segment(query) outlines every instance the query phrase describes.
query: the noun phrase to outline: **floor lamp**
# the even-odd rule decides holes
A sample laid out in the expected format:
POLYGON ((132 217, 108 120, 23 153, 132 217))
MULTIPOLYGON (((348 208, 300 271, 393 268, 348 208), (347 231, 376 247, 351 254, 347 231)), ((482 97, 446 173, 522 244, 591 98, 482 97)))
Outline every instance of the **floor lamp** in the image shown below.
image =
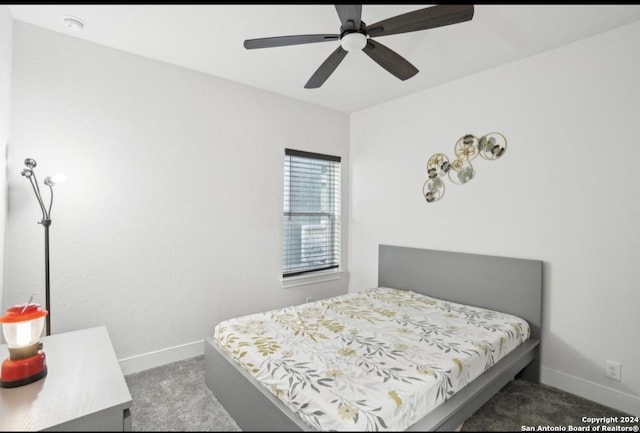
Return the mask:
POLYGON ((21 174, 29 180, 42 211, 42 220, 38 222, 44 227, 45 239, 45 285, 46 307, 48 314, 46 317, 46 335, 51 335, 51 327, 50 323, 51 317, 50 294, 49 250, 49 228, 51 224, 51 211, 53 200, 53 186, 57 183, 64 181, 64 175, 59 173, 52 177, 48 176, 44 179, 44 184, 49 187, 50 193, 49 207, 45 207, 40 191, 34 169, 37 164, 34 159, 28 158, 24 162, 26 168, 22 170, 21 174))

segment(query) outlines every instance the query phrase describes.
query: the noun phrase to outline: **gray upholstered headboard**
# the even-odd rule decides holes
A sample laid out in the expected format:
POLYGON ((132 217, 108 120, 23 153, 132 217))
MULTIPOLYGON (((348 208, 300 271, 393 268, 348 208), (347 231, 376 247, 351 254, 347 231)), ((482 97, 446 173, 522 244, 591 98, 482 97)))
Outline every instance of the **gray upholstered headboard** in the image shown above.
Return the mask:
POLYGON ((540 339, 542 296, 542 261, 535 260, 462 253, 385 245, 379 245, 378 286, 411 290, 441 299, 490 309, 516 315, 528 321, 531 327, 531 338, 540 339))

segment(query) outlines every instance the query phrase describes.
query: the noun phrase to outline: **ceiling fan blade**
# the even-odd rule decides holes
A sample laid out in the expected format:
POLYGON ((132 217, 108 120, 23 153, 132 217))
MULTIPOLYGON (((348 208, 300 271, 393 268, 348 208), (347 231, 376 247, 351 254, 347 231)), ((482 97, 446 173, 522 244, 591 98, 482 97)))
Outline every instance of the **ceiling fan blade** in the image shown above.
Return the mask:
POLYGON ((437 5, 434 6, 410 12, 387 19, 367 26, 367 33, 372 37, 383 36, 429 29, 454 24, 471 20, 474 14, 474 5, 437 5))
POLYGON ((362 49, 366 54, 377 63, 389 72, 401 80, 405 80, 413 76, 418 73, 418 69, 398 54, 382 44, 372 39, 367 39, 367 45, 362 49))
POLYGON ((293 45, 313 43, 337 40, 339 39, 339 35, 335 34, 314 34, 310 35, 297 35, 291 36, 271 37, 255 39, 249 39, 244 41, 244 48, 249 49, 264 48, 293 45))
POLYGON ((304 88, 317 88, 321 86, 335 70, 347 54, 348 52, 340 46, 335 50, 329 56, 320 66, 315 72, 306 84, 304 88))
POLYGON ((336 4, 335 7, 339 17, 342 26, 341 31, 346 30, 358 30, 360 27, 361 19, 362 5, 350 5, 336 4))

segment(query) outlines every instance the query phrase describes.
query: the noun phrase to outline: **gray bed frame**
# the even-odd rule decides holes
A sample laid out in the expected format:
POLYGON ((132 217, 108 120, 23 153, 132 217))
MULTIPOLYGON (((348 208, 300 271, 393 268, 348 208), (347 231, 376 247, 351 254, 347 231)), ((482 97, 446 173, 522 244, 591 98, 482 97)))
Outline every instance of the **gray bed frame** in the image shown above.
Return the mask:
MULTIPOLYGON (((495 310, 516 315, 528 321, 531 328, 531 338, 499 361, 492 367, 410 427, 407 431, 453 431, 505 385, 516 377, 539 383, 540 374, 539 349, 541 330, 542 280, 542 261, 535 260, 482 255, 384 245, 379 245, 378 286, 409 290, 446 300, 495 310)), ((313 431, 312 427, 303 421, 252 376, 245 371, 208 336, 205 340, 205 382, 219 401, 243 431, 313 431)))

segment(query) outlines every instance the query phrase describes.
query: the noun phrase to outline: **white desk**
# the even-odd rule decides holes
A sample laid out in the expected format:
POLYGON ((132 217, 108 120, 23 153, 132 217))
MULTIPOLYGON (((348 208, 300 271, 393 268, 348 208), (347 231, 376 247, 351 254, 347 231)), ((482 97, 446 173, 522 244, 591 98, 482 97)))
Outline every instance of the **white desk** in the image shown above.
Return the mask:
MULTIPOLYGON (((132 398, 116 357, 106 328, 103 326, 94 328, 42 337, 43 348, 49 373, 44 378, 30 384, 14 388, 0 388, 0 430, 7 431, 61 430, 68 431, 132 431, 132 426, 130 410, 132 403, 132 398)), ((6 345, 0 345, 0 362, 8 357, 8 349, 6 345)))

